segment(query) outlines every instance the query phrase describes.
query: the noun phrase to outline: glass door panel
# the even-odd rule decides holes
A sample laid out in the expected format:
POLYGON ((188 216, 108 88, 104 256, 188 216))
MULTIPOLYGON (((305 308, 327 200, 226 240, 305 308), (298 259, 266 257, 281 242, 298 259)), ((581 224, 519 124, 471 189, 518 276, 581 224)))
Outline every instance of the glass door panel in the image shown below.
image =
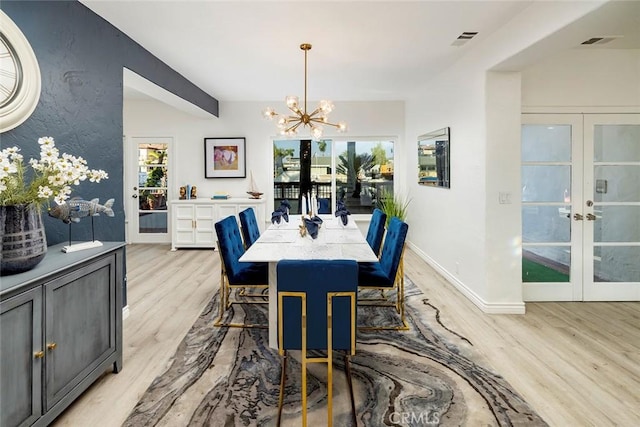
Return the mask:
POLYGON ((138 143, 138 166, 139 186, 138 233, 167 233, 168 226, 167 209, 167 176, 168 144, 160 143, 138 143))
POLYGON ((585 196, 586 223, 590 226, 585 228, 585 278, 592 279, 585 281, 584 299, 597 301, 610 300, 640 300, 640 114, 621 115, 585 115, 585 162, 585 196))
MULTIPOLYGON (((625 246, 621 245, 609 246, 601 245, 594 247, 594 273, 593 278, 594 282, 635 282, 640 283, 640 269, 638 263, 640 259, 640 246, 625 246)), ((620 298, 612 298, 613 301, 620 298)))
POLYGON ((577 291, 575 284, 579 279, 579 265, 576 265, 576 253, 575 248, 579 243, 581 232, 581 223, 574 219, 572 205, 580 197, 573 194, 581 185, 575 183, 575 174, 574 161, 576 157, 575 146, 581 135, 574 130, 581 125, 579 117, 575 115, 560 117, 539 115, 523 116, 521 148, 522 224, 522 278, 524 300, 548 301, 574 300, 577 291))
POLYGON ((130 233, 132 241, 138 243, 170 242, 168 226, 169 222, 167 205, 168 199, 170 147, 171 138, 132 138, 135 152, 135 170, 136 178, 135 185, 131 188, 134 201, 132 208, 130 233))

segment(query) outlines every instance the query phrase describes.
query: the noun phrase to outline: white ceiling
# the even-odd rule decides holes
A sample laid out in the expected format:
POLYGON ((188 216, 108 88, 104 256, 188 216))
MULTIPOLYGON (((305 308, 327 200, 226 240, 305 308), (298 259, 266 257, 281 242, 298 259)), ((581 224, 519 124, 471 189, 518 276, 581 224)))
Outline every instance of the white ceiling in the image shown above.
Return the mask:
MULTIPOLYGON (((221 101, 270 101, 282 99, 289 94, 304 96, 304 53, 298 46, 306 41, 314 46, 308 53, 308 100, 323 98, 341 101, 404 100, 411 95, 413 89, 444 70, 481 41, 529 6, 532 1, 346 1, 215 1, 124 1, 80 0, 87 6, 209 94, 221 101), (462 46, 451 46, 462 32, 479 32, 475 38, 462 46)), ((623 1, 617 7, 600 7, 595 18, 590 13, 584 23, 576 22, 563 34, 597 36, 606 34, 626 36, 601 47, 640 48, 640 1, 623 1)), ((511 63, 511 67, 522 64, 533 55, 523 53, 511 63)), ((554 47, 554 38, 542 42, 546 54, 554 47)))

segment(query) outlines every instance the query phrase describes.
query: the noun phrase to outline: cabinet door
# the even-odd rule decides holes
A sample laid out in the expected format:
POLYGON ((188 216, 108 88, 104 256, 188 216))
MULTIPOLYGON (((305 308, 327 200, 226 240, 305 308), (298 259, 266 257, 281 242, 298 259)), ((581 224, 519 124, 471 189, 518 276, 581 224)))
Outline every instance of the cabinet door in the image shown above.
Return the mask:
POLYGON ((190 204, 182 204, 173 206, 173 245, 186 244, 192 244, 195 242, 194 211, 194 205, 190 204))
POLYGON ((49 410, 91 372, 114 352, 116 347, 115 312, 116 297, 115 286, 115 256, 110 256, 91 263, 75 271, 45 284, 45 334, 46 360, 45 376, 46 380, 46 397, 45 408, 49 410))
POLYGON ((223 219, 229 216, 235 216, 237 217, 238 212, 238 208, 236 204, 220 204, 218 207, 218 216, 217 214, 218 220, 219 220, 223 219))
POLYGON ((0 303, 0 383, 2 388, 0 392, 2 396, 0 400, 0 426, 29 426, 41 415, 41 398, 43 353, 35 354, 43 351, 42 340, 42 292, 40 287, 6 300, 0 303))
POLYGON ((216 220, 215 213, 215 206, 209 205, 195 205, 195 243, 197 244, 214 246, 216 241, 215 229, 214 225, 216 220))

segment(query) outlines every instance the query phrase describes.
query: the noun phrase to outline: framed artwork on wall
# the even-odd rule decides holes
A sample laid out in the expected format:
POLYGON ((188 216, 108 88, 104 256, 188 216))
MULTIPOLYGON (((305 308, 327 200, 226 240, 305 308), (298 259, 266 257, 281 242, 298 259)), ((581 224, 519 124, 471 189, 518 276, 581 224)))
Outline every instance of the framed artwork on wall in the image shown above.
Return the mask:
POLYGON ((204 138, 205 158, 205 178, 242 178, 246 177, 246 155, 245 138, 241 137, 221 138, 212 138, 204 138))

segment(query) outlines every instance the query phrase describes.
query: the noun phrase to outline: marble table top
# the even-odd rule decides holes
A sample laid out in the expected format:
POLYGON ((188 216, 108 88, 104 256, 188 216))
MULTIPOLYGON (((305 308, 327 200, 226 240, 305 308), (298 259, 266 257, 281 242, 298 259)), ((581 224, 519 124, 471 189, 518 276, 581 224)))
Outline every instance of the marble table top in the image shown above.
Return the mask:
POLYGON ((239 262, 275 262, 285 259, 351 259, 361 262, 375 262, 379 260, 368 244, 354 221, 349 221, 345 227, 339 218, 328 216, 324 217, 316 239, 312 239, 308 234, 304 237, 300 235, 299 227, 302 223, 299 215, 291 215, 288 223, 283 221, 279 224, 272 224, 246 252, 240 257, 239 262))

